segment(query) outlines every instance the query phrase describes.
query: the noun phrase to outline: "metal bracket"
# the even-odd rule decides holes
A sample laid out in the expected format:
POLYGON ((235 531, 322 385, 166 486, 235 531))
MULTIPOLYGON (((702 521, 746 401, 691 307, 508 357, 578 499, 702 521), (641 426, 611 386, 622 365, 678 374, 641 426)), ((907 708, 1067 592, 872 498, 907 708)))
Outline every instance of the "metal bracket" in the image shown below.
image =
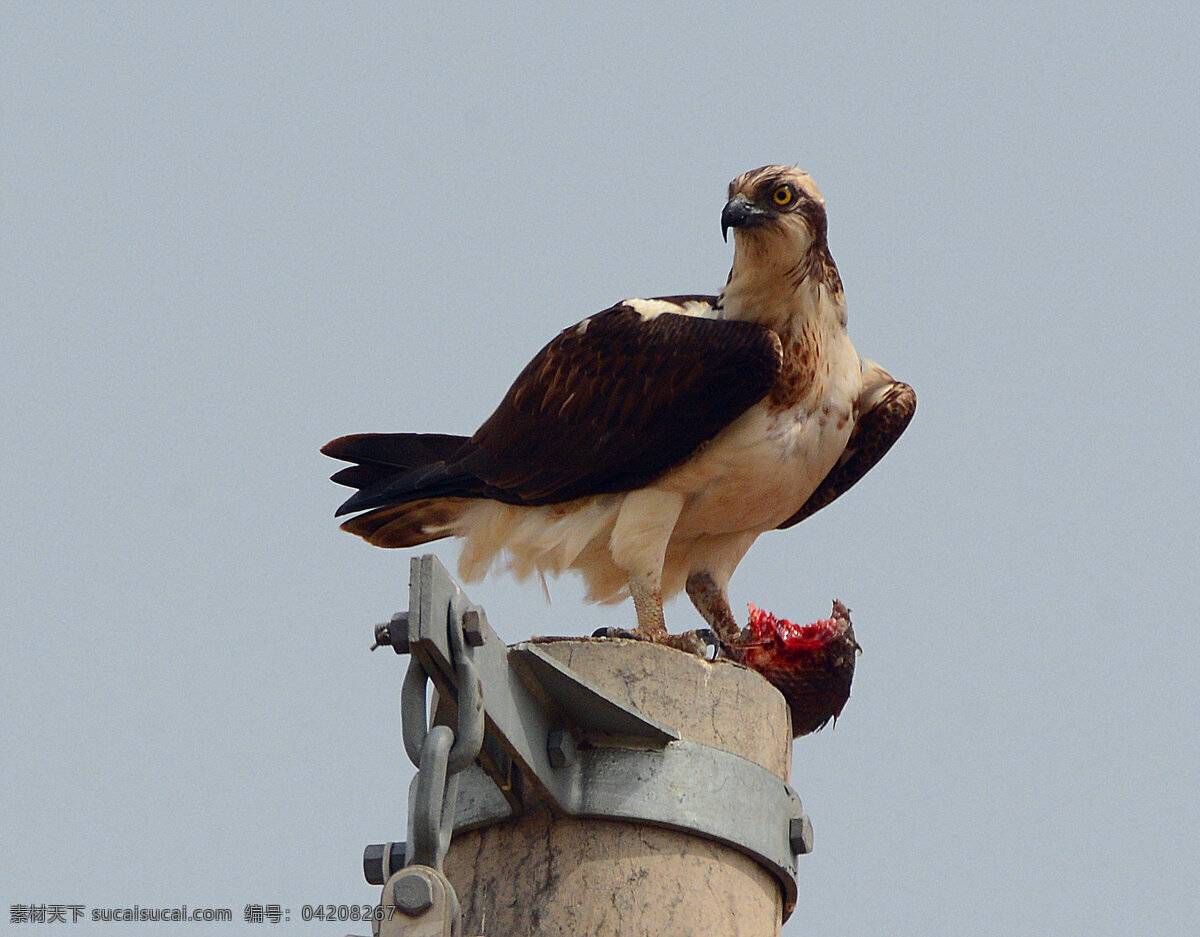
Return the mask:
POLYGON ((376 937, 460 937, 461 929, 459 903, 452 886, 443 874, 435 869, 421 865, 411 865, 392 875, 383 891, 376 937))
MULTIPOLYGON (((435 723, 454 725, 460 690, 453 661, 456 652, 469 656, 482 687, 485 739, 478 761, 458 775, 459 792, 453 822, 455 832, 503 821, 540 802, 561 814, 647 823, 699 834, 745 852, 781 882, 784 921, 794 908, 797 894, 795 855, 811 851, 811 825, 795 792, 775 774, 747 760, 712 747, 680 739, 678 733, 629 705, 617 702, 530 641, 507 647, 435 556, 427 555, 412 559, 409 614, 393 616, 388 643, 405 646, 423 665, 439 692, 435 723), (450 647, 447 627, 469 628, 463 650, 450 647), (734 817, 727 806, 735 800, 749 807, 734 817), (395 632, 406 625, 406 642, 395 632)), ((373 885, 385 881, 394 846, 369 846, 363 864, 373 885)))

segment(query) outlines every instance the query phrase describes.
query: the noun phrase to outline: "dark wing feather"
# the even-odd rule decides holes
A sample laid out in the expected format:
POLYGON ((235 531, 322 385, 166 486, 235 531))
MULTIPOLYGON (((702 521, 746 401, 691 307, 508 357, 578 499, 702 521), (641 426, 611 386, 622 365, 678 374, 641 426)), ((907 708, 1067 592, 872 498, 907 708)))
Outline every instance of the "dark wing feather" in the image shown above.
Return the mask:
POLYGON ((900 382, 893 382, 880 393, 873 394, 876 403, 860 415, 850 436, 842 457, 818 487, 797 512, 776 529, 784 529, 795 525, 834 501, 861 479, 887 452, 908 426, 915 412, 917 398, 911 386, 900 382))
MULTIPOLYGON (((629 306, 618 304, 561 333, 536 355, 512 386, 495 412, 462 447, 422 466, 414 466, 371 484, 349 499, 337 513, 342 514, 419 498, 452 496, 485 497, 509 503, 531 505, 560 502, 590 494, 628 490, 645 484, 685 459, 768 392, 782 361, 776 334, 757 324, 666 313, 647 319, 629 306)), ((374 443, 338 445, 340 440, 327 447, 333 456, 361 462, 375 452, 374 443)), ((713 297, 686 297, 713 303, 713 297)), ((359 481, 354 467, 348 477, 359 481)))
POLYGON ((526 504, 554 503, 592 494, 629 490, 644 485, 683 460, 766 394, 780 367, 781 351, 775 334, 756 324, 665 313, 647 319, 630 307, 619 304, 562 333, 527 365, 495 412, 476 433, 459 465, 489 485, 491 496, 526 504))

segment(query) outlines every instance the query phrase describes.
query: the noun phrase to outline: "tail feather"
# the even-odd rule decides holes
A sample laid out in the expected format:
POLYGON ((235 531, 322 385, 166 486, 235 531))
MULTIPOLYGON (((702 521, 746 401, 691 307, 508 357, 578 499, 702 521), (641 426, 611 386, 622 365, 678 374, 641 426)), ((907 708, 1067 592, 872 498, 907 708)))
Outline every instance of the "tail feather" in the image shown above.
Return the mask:
MULTIPOLYGON (((433 462, 448 461, 469 441, 468 437, 444 434, 394 433, 366 433, 344 436, 333 440, 322 447, 321 452, 333 458, 366 466, 388 467, 394 470, 407 470, 433 462)), ((359 487, 350 482, 344 482, 353 487, 359 487)))
POLYGON ((456 468, 447 466, 469 441, 467 437, 453 435, 404 433, 388 434, 368 433, 339 437, 320 449, 326 455, 355 464, 340 470, 331 477, 332 481, 359 490, 338 508, 335 516, 433 497, 475 494, 480 482, 475 477, 456 468))
POLYGON ((392 477, 396 474, 395 469, 386 466, 368 465, 359 464, 350 466, 340 470, 331 476, 330 480, 338 484, 357 489, 366 488, 392 477))
POLYGON ((384 477, 380 482, 359 490, 344 502, 335 512, 336 516, 424 499, 451 497, 483 497, 487 488, 477 477, 455 465, 448 466, 440 461, 384 477))
POLYGON ((359 536, 375 546, 386 548, 411 547, 454 535, 456 521, 471 502, 464 498, 436 498, 417 500, 379 508, 349 519, 340 526, 342 530, 359 536))

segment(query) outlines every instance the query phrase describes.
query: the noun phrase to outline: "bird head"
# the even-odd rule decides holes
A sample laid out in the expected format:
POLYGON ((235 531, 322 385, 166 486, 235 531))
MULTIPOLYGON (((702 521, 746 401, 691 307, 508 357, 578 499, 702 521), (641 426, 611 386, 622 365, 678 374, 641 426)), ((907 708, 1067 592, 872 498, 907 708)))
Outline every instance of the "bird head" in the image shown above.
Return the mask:
POLYGON ((809 175, 796 167, 766 166, 742 174, 729 184, 729 197, 721 216, 723 236, 734 228, 734 256, 730 275, 719 302, 727 317, 755 320, 772 328, 779 328, 808 303, 823 302, 829 313, 844 324, 845 316, 840 277, 828 249, 826 216, 823 196, 809 175))
POLYGON ((814 244, 823 244, 826 232, 826 218, 823 198, 815 183, 807 173, 795 167, 765 166, 742 174, 730 183, 727 202, 721 216, 722 234, 727 240, 729 228, 735 229, 735 245, 755 245, 762 249, 784 254, 794 259, 807 253, 814 244))

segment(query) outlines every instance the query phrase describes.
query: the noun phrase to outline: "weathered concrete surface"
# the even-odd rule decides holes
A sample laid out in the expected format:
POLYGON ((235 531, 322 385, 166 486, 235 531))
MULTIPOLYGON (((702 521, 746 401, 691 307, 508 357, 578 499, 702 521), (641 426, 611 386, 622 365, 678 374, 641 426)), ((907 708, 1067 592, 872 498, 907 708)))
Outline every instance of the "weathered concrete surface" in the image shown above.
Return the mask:
MULTIPOLYGON (((773 876, 746 855, 706 839, 648 825, 556 817, 541 809, 506 823, 455 836, 444 867, 463 904, 464 933, 500 937, 652 937, 768 937, 779 934, 782 906, 779 886, 773 876)), ((781 696, 757 674, 727 662, 710 663, 675 650, 642 642, 565 639, 543 643, 542 648, 614 697, 673 727, 685 739, 716 747, 756 762, 787 780, 790 772, 791 738, 788 710, 781 696)), ((755 808, 732 801, 730 811, 755 808)))
POLYGON ((646 642, 623 640, 564 639, 540 644, 541 648, 620 702, 630 704, 677 730, 682 738, 721 749, 761 765, 789 782, 790 778, 792 741, 789 729, 787 704, 779 693, 757 673, 726 660, 713 662, 646 642))

